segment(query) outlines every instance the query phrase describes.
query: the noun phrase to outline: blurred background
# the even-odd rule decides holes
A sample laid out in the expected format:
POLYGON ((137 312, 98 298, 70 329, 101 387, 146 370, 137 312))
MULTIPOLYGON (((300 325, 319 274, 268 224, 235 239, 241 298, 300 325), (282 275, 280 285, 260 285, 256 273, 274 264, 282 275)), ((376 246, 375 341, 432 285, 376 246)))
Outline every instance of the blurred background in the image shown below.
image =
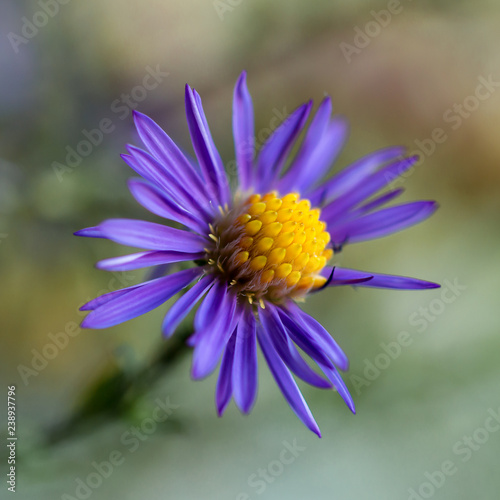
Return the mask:
MULTIPOLYGON (((497 1, 348 1, 251 0, 191 1, 3 0, 0 9, 0 222, 1 328, 0 373, 5 385, 17 386, 17 499, 273 499, 334 498, 343 499, 498 498, 500 434, 498 275, 500 151, 500 11, 497 1), (357 416, 352 416, 337 394, 299 384, 324 435, 321 440, 307 430, 288 408, 261 357, 258 400, 250 416, 242 416, 232 403, 223 418, 217 418, 213 399, 216 375, 197 383, 190 380, 190 352, 177 343, 165 346, 159 331, 167 306, 106 331, 80 330, 80 305, 97 295, 141 281, 146 272, 108 273, 94 269, 95 261, 127 252, 109 241, 78 239, 71 233, 111 217, 156 219, 134 202, 125 185, 132 172, 119 158, 127 142, 140 145, 133 128, 132 108, 152 116, 184 149, 191 150, 184 110, 184 83, 190 83, 201 94, 214 139, 230 171, 234 157, 231 130, 232 88, 242 69, 246 69, 256 112, 257 145, 261 145, 278 122, 302 102, 331 94, 335 111, 349 118, 352 136, 335 165, 337 170, 375 149, 400 143, 422 156, 417 167, 393 185, 405 187, 404 201, 435 198, 441 206, 436 215, 421 225, 380 240, 347 247, 337 263, 359 269, 413 276, 442 283, 442 290, 407 292, 339 288, 311 297, 304 306, 333 334, 352 360, 345 378, 356 402, 357 416), (167 361, 154 376, 144 368, 165 354, 167 361), (121 395, 139 378, 141 383, 125 401, 121 395)), ((7 468, 6 447, 2 445, 2 476, 7 468)), ((9 493, 4 482, 0 497, 9 493)))

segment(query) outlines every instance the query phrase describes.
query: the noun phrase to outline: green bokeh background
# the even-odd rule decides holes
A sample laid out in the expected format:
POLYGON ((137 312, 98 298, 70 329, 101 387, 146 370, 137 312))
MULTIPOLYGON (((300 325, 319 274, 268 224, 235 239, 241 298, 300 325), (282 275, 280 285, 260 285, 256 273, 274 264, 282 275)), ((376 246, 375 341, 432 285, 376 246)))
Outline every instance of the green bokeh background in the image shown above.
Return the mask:
MULTIPOLYGON (((497 1, 349 1, 249 0, 196 1, 69 0, 25 43, 15 44, 12 34, 22 35, 23 17, 43 23, 42 2, 3 1, 0 10, 0 290, 2 347, 0 369, 3 385, 16 384, 18 421, 17 499, 54 499, 77 496, 78 478, 84 481, 94 470, 92 463, 106 461, 116 450, 124 460, 87 497, 93 499, 304 499, 408 499, 413 488, 422 499, 498 498, 500 431, 482 431, 491 412, 499 412, 499 274, 500 89, 496 88, 468 116, 450 121, 456 103, 470 105, 480 77, 500 82, 500 11, 497 1), (51 342, 50 337, 81 321, 80 304, 115 285, 110 274, 93 268, 97 260, 126 252, 112 242, 74 238, 72 232, 110 217, 154 218, 134 202, 125 185, 132 172, 119 158, 127 141, 139 145, 128 108, 116 113, 116 101, 140 86, 150 66, 169 74, 132 105, 155 119, 184 149, 191 150, 183 106, 183 86, 187 81, 200 92, 215 141, 229 167, 233 158, 231 127, 232 88, 240 71, 246 69, 256 112, 256 130, 261 143, 275 120, 311 97, 318 103, 325 93, 332 96, 334 110, 350 119, 351 137, 336 165, 336 170, 371 150, 399 143, 422 152, 422 160, 409 176, 395 185, 405 187, 404 201, 436 198, 442 207, 428 222, 388 238, 347 247, 337 262, 349 267, 418 277, 462 287, 418 292, 336 289, 311 297, 304 307, 328 328, 352 360, 346 379, 358 409, 352 416, 337 394, 300 385, 323 433, 321 440, 308 431, 288 408, 261 357, 258 400, 250 416, 241 416, 232 403, 223 418, 217 418, 213 401, 216 376, 200 382, 190 381, 190 353, 179 358, 133 407, 104 420, 88 420, 89 426, 48 447, 42 443, 49 432, 70 416, 101 377, 141 369, 162 347, 159 327, 166 307, 105 331, 83 331, 70 338, 67 345, 34 374, 22 377, 23 367, 33 368, 31 359, 51 342), (107 117, 115 129, 73 170, 56 173, 54 162, 65 163, 66 147, 75 148, 84 137, 82 131, 94 129, 107 117), (123 435, 153 415, 157 397, 178 405, 170 417, 132 451, 122 442, 123 435), (383 347, 396 339, 406 331, 409 344, 378 373, 365 374, 368 364, 384 364, 383 347), (284 441, 295 442, 302 449, 291 463, 279 464, 284 441), (427 475, 453 461, 452 474, 433 487, 427 475), (374 13, 397 7, 384 27, 374 24, 374 13), (447 139, 438 144, 428 141, 436 127, 444 130, 447 139), (345 57, 346 44, 354 45, 356 35, 365 46, 345 57), (256 483, 259 470, 268 470, 270 480, 256 483), (372 35, 363 42, 359 33, 366 30, 372 35)), ((120 277, 126 285, 140 281, 146 273, 137 270, 120 277)), ((7 485, 2 481, 0 498, 8 498, 7 485)))

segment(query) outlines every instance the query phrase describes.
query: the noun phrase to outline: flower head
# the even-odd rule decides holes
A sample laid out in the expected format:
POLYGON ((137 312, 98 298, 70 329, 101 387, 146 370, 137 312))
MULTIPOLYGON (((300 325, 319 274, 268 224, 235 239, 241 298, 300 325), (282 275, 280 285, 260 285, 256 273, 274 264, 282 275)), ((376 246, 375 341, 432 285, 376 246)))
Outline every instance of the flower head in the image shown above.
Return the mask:
POLYGON ((216 392, 216 406, 220 416, 232 397, 243 413, 251 410, 257 394, 257 343, 281 391, 293 410, 309 429, 320 435, 319 429, 291 373, 316 387, 336 389, 353 413, 355 405, 337 369, 348 370, 348 359, 332 337, 318 322, 299 308, 296 303, 310 293, 329 287, 345 285, 398 289, 426 289, 440 286, 426 281, 329 266, 328 261, 346 245, 388 235, 424 220, 436 210, 436 202, 420 201, 380 208, 401 194, 402 188, 376 195, 391 181, 408 170, 418 158, 404 158, 404 149, 396 147, 381 150, 364 157, 326 181, 321 182, 345 142, 347 128, 343 118, 331 118, 332 106, 329 96, 322 101, 312 119, 297 153, 284 173, 291 150, 304 128, 312 107, 311 102, 298 107, 274 132, 254 160, 254 119, 252 102, 243 71, 235 86, 233 108, 233 129, 239 185, 233 194, 221 159, 212 139, 200 98, 195 90, 186 85, 186 114, 197 163, 190 161, 157 124, 141 113, 134 113, 138 133, 147 151, 131 146, 122 158, 141 178, 129 180, 129 188, 136 200, 152 213, 183 225, 185 230, 140 220, 112 219, 74 233, 81 236, 104 238, 147 251, 100 261, 97 267, 111 271, 121 271, 182 262, 193 262, 192 267, 99 297, 81 308, 90 312, 81 325, 87 328, 106 328, 146 313, 162 304, 188 286, 193 285, 167 312, 162 327, 165 336, 170 336, 195 305, 199 304, 194 320, 194 333, 188 341, 194 347, 192 377, 198 379, 209 375, 221 360, 216 392), (302 355, 307 354, 318 366, 314 371, 302 355))

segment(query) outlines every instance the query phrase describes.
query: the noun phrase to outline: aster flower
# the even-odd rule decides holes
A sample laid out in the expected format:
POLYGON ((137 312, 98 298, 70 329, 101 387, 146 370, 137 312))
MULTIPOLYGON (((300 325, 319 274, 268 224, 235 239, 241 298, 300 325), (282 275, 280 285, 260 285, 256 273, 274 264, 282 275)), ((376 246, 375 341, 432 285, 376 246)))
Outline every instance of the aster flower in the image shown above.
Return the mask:
POLYGON ((193 347, 192 378, 201 379, 213 372, 221 359, 215 397, 218 414, 222 414, 232 397, 242 413, 250 412, 257 394, 257 343, 277 383, 289 405, 306 426, 320 437, 317 425, 297 385, 293 375, 316 387, 336 389, 351 411, 355 412, 353 400, 338 371, 348 369, 348 358, 323 326, 296 305, 309 294, 330 287, 347 285, 391 289, 426 289, 440 286, 428 281, 330 266, 328 262, 346 245, 388 235, 425 220, 437 209, 434 201, 419 201, 381 208, 402 193, 402 189, 376 194, 415 163, 416 157, 404 158, 404 148, 392 147, 367 155, 328 180, 322 181, 345 141, 348 127, 342 118, 332 117, 331 99, 327 96, 320 104, 309 125, 296 155, 289 161, 290 153, 311 114, 312 101, 298 107, 271 135, 255 159, 254 109, 243 71, 234 89, 233 130, 239 185, 233 194, 220 156, 214 144, 198 93, 187 85, 185 91, 186 114, 197 163, 187 158, 170 138, 152 119, 135 111, 135 124, 146 151, 130 145, 122 158, 141 178, 131 179, 128 185, 134 198, 152 213, 181 225, 184 229, 139 220, 111 219, 74 233, 80 236, 103 238, 147 251, 100 261, 96 267, 110 271, 120 271, 192 261, 192 267, 95 298, 81 308, 90 312, 81 325, 86 328, 108 328, 156 308, 192 284, 167 312, 162 325, 164 336, 170 337, 187 314, 199 303, 194 319, 194 333, 187 342, 193 347), (315 362, 317 370, 304 360, 304 354, 315 362))

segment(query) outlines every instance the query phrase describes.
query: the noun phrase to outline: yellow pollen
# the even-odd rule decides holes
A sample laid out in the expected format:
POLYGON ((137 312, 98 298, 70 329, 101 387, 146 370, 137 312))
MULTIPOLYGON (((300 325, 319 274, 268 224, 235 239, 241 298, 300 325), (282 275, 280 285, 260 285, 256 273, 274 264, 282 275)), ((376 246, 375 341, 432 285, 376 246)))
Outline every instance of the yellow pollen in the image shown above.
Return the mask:
POLYGON ((266 209, 266 204, 262 202, 258 202, 251 205, 248 210, 248 213, 253 216, 263 214, 266 209))
POLYGON ((255 271, 259 271, 263 269, 266 265, 267 263, 267 259, 265 256, 259 255, 261 256, 254 257, 250 262, 250 267, 255 271))
POLYGON ((289 209, 285 209, 281 210, 277 213, 277 221, 282 223, 290 220, 292 217, 294 211, 290 208, 289 209))
POLYGON ((248 261, 249 256, 249 252, 245 251, 240 251, 235 257, 235 261, 239 264, 243 264, 248 261))
POLYGON ((267 252, 273 247, 274 243, 274 242, 273 238, 268 237, 264 237, 264 238, 259 239, 255 246, 255 248, 258 252, 262 253, 266 253, 267 252))
POLYGON ((278 264, 282 263, 286 256, 287 250, 284 249, 286 248, 275 248, 269 253, 268 263, 271 265, 275 264, 276 265, 280 265, 278 264))
POLYGON ((261 221, 257 220, 253 220, 245 224, 245 231, 247 235, 252 236, 256 235, 261 229, 263 225, 261 221))
POLYGON ((301 277, 301 273, 298 271, 293 271, 287 276, 286 281, 287 285, 290 286, 290 287, 295 285, 299 281, 301 277))
POLYGON ((278 279, 282 279, 287 277, 292 271, 292 264, 288 263, 284 263, 279 266, 276 270, 275 274, 278 279))
POLYGON ((273 279, 275 275, 275 271, 272 269, 268 269, 264 271, 263 271, 260 279, 263 284, 265 284, 270 283, 273 279))
POLYGON ((287 232, 283 233, 283 232, 279 234, 279 235, 274 241, 274 245, 277 246, 284 247, 288 247, 294 240, 295 234, 291 232, 287 232))
POLYGON ((253 217, 249 214, 241 214, 237 219, 238 222, 243 225, 250 221, 252 218, 253 217))
POLYGON ((300 198, 299 193, 288 193, 281 197, 275 191, 262 194, 252 194, 241 206, 241 210, 230 219, 229 210, 220 223, 215 223, 209 236, 217 245, 207 252, 207 262, 222 272, 224 276, 237 293, 250 303, 258 304, 262 307, 268 301, 278 303, 288 297, 299 300, 309 291, 324 285, 327 278, 321 275, 322 270, 334 252, 328 246, 331 240, 330 235, 326 230, 327 225, 321 219, 321 211, 317 208, 312 208, 309 200, 300 198))
POLYGON ((273 222, 277 219, 278 213, 275 211, 266 211, 259 216, 259 219, 264 225, 269 224, 273 222))
POLYGON ((262 232, 263 236, 267 236, 272 238, 278 235, 280 232, 283 226, 280 222, 274 222, 265 226, 264 227, 262 232))
POLYGON ((246 236, 240 240, 239 245, 241 248, 248 249, 252 246, 253 242, 254 241, 252 237, 246 236))

